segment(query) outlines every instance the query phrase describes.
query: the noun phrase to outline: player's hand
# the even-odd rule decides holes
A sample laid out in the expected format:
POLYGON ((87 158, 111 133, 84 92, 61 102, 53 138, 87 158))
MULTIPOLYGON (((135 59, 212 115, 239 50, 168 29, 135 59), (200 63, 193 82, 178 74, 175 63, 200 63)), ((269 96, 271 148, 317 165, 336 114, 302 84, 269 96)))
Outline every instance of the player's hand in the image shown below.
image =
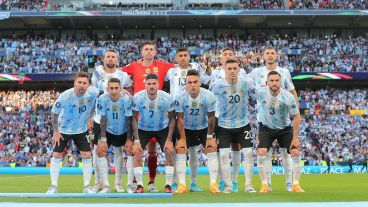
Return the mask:
POLYGON ((175 148, 177 152, 179 149, 184 149, 182 148, 186 149, 186 139, 184 138, 179 138, 181 139, 177 140, 175 148))
POLYGON ((133 154, 140 153, 144 154, 143 153, 143 148, 141 146, 140 142, 134 142, 133 147, 133 154))
POLYGON ((93 120, 91 119, 89 119, 87 125, 88 129, 91 130, 93 129, 93 120))
POLYGON ((60 140, 64 140, 64 139, 61 134, 62 133, 56 132, 54 131, 52 139, 53 143, 54 148, 55 147, 58 147, 60 144, 60 140))
POLYGON ((164 150, 166 150, 170 152, 174 152, 174 148, 173 143, 171 140, 166 140, 164 148, 164 150))
POLYGON ((293 138, 290 146, 290 151, 294 149, 298 149, 299 151, 300 147, 300 143, 298 138, 293 138))
POLYGON ((98 146, 96 151, 97 153, 101 153, 102 152, 108 148, 107 142, 105 141, 98 141, 98 146))
POLYGON ((213 152, 217 152, 217 143, 215 138, 208 138, 206 141, 206 145, 205 152, 208 153, 213 152))

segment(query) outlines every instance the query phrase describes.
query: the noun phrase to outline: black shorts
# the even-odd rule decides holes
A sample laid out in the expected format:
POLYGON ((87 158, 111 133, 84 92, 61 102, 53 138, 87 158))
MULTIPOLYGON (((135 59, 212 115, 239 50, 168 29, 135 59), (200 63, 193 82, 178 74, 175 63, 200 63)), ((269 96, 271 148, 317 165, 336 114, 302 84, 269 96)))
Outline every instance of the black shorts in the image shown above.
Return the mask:
POLYGON ((266 126, 262 125, 264 124, 259 124, 259 141, 258 148, 267 148, 268 151, 272 146, 272 144, 276 138, 278 142, 278 143, 281 148, 286 148, 288 153, 290 154, 289 150, 293 137, 293 130, 291 126, 289 126, 283 129, 271 129, 266 126))
POLYGON ((197 130, 193 130, 185 129, 186 140, 187 148, 200 145, 201 143, 204 148, 206 146, 207 132, 208 128, 204 128, 206 129, 197 130))
POLYGON ((249 123, 248 125, 238 128, 229 129, 218 126, 216 134, 218 142, 218 148, 228 148, 230 147, 232 143, 240 144, 241 148, 248 148, 253 147, 252 141, 251 130, 249 123))
POLYGON ((92 141, 93 144, 96 145, 98 144, 98 140, 100 136, 101 131, 100 127, 100 123, 99 125, 98 123, 94 121, 93 124, 93 129, 94 139, 92 141))
POLYGON ((60 153, 64 151, 70 139, 71 141, 71 138, 79 151, 91 151, 90 140, 86 137, 88 137, 88 131, 86 131, 86 132, 78 134, 61 134, 63 138, 63 140, 60 140, 60 142, 59 146, 55 146, 53 150, 55 152, 56 152, 60 153))
POLYGON ((149 141, 152 137, 156 137, 157 140, 160 145, 162 152, 168 135, 168 128, 169 130, 168 126, 167 128, 157 131, 147 131, 139 129, 138 128, 138 133, 141 145, 144 150, 149 141))
POLYGON ((106 132, 106 135, 108 147, 110 147, 112 145, 114 147, 121 147, 125 145, 127 138, 127 133, 124 133, 120 135, 115 135, 108 132, 106 132))

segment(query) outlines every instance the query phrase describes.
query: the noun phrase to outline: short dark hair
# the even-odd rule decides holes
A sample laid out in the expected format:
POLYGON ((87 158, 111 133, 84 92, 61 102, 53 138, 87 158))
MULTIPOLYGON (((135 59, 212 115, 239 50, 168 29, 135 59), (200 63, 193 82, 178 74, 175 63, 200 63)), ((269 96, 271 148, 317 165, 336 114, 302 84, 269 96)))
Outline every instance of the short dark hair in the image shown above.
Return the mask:
POLYGON ((116 54, 117 58, 119 58, 119 54, 117 50, 113 49, 109 49, 105 50, 104 56, 106 56, 107 51, 108 52, 112 52, 116 54))
POLYGON ((176 53, 183 52, 188 52, 188 49, 185 47, 181 47, 177 49, 176 52, 176 53))
POLYGON ((150 79, 154 79, 158 80, 158 75, 153 73, 150 73, 149 75, 148 73, 145 79, 146 81, 150 79))
POLYGON ((225 66, 227 64, 233 63, 235 63, 239 64, 239 61, 235 59, 229 59, 225 62, 225 66))
POLYGON ((117 78, 111 78, 108 80, 108 84, 111 83, 117 83, 121 84, 121 81, 117 78))
POLYGON ((193 69, 189 69, 187 72, 187 76, 198 76, 199 77, 200 76, 197 70, 193 69))
POLYGON ((276 71, 270 71, 267 76, 268 77, 272 75, 279 75, 277 76, 281 77, 280 73, 279 73, 276 71))
POLYGON ((275 50, 277 54, 277 51, 275 47, 271 45, 268 45, 264 48, 263 53, 267 50, 275 50))
POLYGON ((229 50, 233 52, 235 51, 231 48, 229 47, 225 47, 227 48, 222 49, 221 53, 223 53, 225 51, 229 50))
POLYGON ((153 46, 154 47, 156 46, 151 42, 146 42, 142 44, 141 49, 142 51, 144 47, 144 46, 149 45, 153 46))
POLYGON ((89 82, 89 75, 87 73, 83 72, 78 72, 76 75, 74 80, 78 79, 79 78, 87 78, 89 82))

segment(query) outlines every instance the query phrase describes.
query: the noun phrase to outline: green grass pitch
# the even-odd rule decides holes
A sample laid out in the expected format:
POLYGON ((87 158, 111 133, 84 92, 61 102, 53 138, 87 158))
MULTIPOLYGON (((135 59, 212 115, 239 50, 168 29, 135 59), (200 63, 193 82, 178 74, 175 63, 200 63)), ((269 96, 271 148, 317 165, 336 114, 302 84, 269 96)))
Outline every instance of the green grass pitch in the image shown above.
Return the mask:
MULTIPOLYGON (((244 175, 239 175, 239 192, 228 194, 212 194, 208 193, 209 184, 209 179, 208 175, 199 175, 197 184, 205 191, 201 193, 188 193, 180 195, 175 195, 171 198, 85 198, 81 199, 73 198, 68 199, 62 198, 0 198, 0 202, 39 202, 74 203, 212 203, 223 203, 262 202, 318 202, 349 201, 368 201, 368 196, 367 192, 368 186, 368 174, 364 174, 314 174, 302 175, 301 182, 302 186, 306 192, 304 193, 297 193, 285 192, 285 179, 284 175, 275 175, 272 177, 273 181, 273 192, 266 194, 252 193, 244 193, 244 175)), ((0 175, 0 193, 42 193, 46 191, 50 184, 50 180, 48 175, 0 175)), ((61 175, 59 181, 59 193, 81 193, 82 189, 82 175, 61 175)), ((161 173, 156 179, 156 186, 163 193, 165 178, 161 173)), ((259 175, 255 175, 253 180, 254 186, 258 189, 260 185, 259 175)), ((109 175, 110 184, 114 184, 114 175, 109 175)), ((148 178, 145 175, 144 180, 145 185, 147 185, 148 178)), ((123 177, 123 183, 126 183, 126 177, 123 177)), ((187 180, 187 186, 189 186, 189 180, 187 180)))

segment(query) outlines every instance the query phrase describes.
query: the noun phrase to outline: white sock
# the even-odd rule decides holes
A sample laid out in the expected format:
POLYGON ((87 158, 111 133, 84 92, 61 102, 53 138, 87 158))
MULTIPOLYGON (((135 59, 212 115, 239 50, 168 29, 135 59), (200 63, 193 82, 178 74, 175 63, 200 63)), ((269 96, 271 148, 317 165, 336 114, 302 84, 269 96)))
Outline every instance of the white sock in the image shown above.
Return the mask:
POLYGON ((283 161, 284 171, 285 171, 286 183, 292 183, 292 168, 293 170, 292 164, 293 162, 290 154, 287 153, 287 149, 285 148, 280 148, 281 156, 283 161))
POLYGON ((113 147, 114 153, 114 157, 115 175, 115 186, 120 185, 122 185, 122 174, 123 160, 122 153, 123 151, 121 147, 113 147))
POLYGON ((186 166, 186 154, 176 154, 176 163, 177 175, 179 183, 180 184, 186 184, 185 180, 186 166))
POLYGON ((244 173, 246 180, 245 185, 246 187, 251 186, 249 187, 253 186, 252 183, 252 179, 254 167, 253 155, 253 151, 252 148, 244 148, 243 147, 242 152, 244 156, 244 160, 243 165, 244 169, 244 173))
POLYGON ((90 158, 86 158, 88 159, 82 159, 82 164, 83 164, 82 168, 83 174, 84 186, 89 186, 90 184, 90 182, 92 174, 92 159, 90 158))
POLYGON ((225 181, 227 186, 232 186, 231 178, 230 165, 230 161, 229 157, 230 153, 230 148, 222 148, 221 150, 220 148, 221 164, 223 177, 225 181))
POLYGON ((141 167, 137 167, 133 169, 134 173, 135 178, 136 176, 137 185, 139 185, 143 186, 143 177, 142 179, 143 173, 143 168, 141 167))
POLYGON ((217 179, 218 169, 218 167, 217 152, 213 152, 211 153, 207 153, 208 163, 208 167, 210 179, 210 185, 215 184, 217 179))
POLYGON ((97 164, 100 174, 100 178, 103 182, 104 186, 106 187, 110 186, 108 178, 107 167, 107 162, 106 157, 102 157, 100 158, 101 157, 97 158, 97 160, 98 166, 97 164))
POLYGON ((193 146, 188 149, 189 153, 189 157, 190 171, 190 183, 196 183, 197 174, 198 168, 198 156, 197 154, 198 150, 198 146, 193 146))
POLYGON ((133 156, 127 156, 127 161, 126 165, 127 171, 127 185, 132 185, 133 183, 134 176, 133 163, 133 156))
POLYGON ((294 177, 293 180, 293 184, 299 184, 299 182, 301 175, 302 168, 301 163, 301 158, 299 155, 298 157, 294 157, 292 158, 293 164, 293 173, 294 177))
POLYGON ((258 154, 257 159, 257 165, 259 172, 260 177, 262 184, 267 184, 266 170, 265 168, 266 156, 259 156, 258 154))
POLYGON ((165 166, 166 180, 166 185, 170 185, 171 186, 173 181, 174 167, 172 166, 165 166))
POLYGON ((241 152, 239 151, 232 151, 232 163, 233 171, 232 178, 232 182, 237 183, 238 183, 238 177, 239 171, 241 160, 241 152))
POLYGON ((99 185, 100 181, 100 176, 98 167, 97 162, 97 157, 98 159, 97 153, 96 151, 98 146, 96 145, 94 145, 94 148, 92 154, 93 152, 93 164, 95 176, 95 185, 99 185))
POLYGON ((56 186, 57 186, 58 180, 60 169, 60 163, 63 161, 59 158, 56 158, 52 157, 50 167, 50 173, 51 181, 51 185, 56 186))
POLYGON ((176 183, 177 185, 178 181, 177 175, 176 164, 176 153, 174 150, 173 155, 173 162, 174 170, 173 179, 173 183, 176 183))
MULTIPOLYGON (((224 180, 221 167, 221 164, 219 164, 218 167, 218 173, 219 179, 220 181, 224 180)), ((220 152, 217 152, 217 155, 218 163, 221 163, 221 159, 220 152)))
POLYGON ((265 161, 265 171, 267 179, 267 183, 272 184, 272 178, 271 180, 272 172, 272 152, 270 149, 267 153, 265 161))

